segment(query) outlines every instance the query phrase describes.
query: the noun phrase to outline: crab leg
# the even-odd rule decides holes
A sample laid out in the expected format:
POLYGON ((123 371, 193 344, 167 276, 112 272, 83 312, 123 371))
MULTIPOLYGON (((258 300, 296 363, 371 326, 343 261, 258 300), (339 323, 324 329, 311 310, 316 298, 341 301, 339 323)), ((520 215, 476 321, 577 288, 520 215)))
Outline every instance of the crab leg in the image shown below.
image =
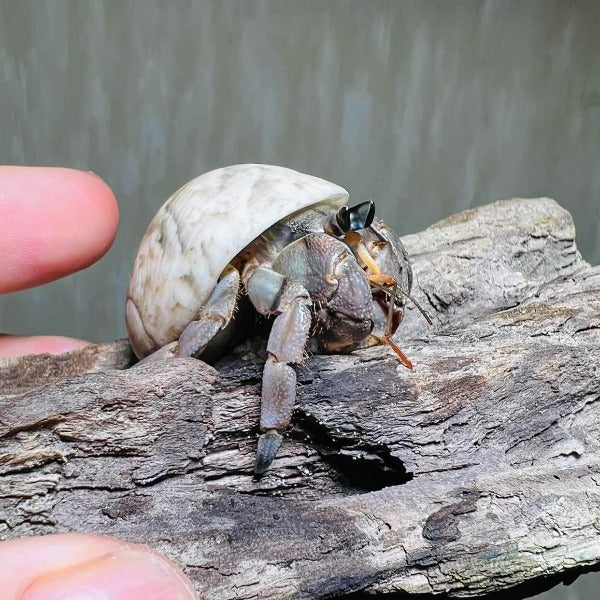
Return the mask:
POLYGON ((177 355, 181 357, 200 356, 210 341, 214 338, 216 334, 228 325, 233 315, 240 283, 240 272, 229 264, 224 271, 222 277, 215 287, 205 306, 201 308, 196 319, 188 324, 181 334, 178 343, 177 355))
POLYGON ((207 302, 199 311, 196 319, 188 324, 181 334, 179 340, 165 345, 138 362, 136 366, 163 359, 178 357, 200 356, 210 341, 214 338, 216 334, 228 325, 233 315, 240 283, 240 273, 230 265, 224 271, 222 278, 217 284, 207 302))
MULTIPOLYGON (((430 315, 425 311, 417 300, 410 294, 404 291, 400 290, 396 286, 394 293, 395 301, 399 303, 402 302, 402 298, 403 296, 409 299, 415 307, 418 310, 429 325, 433 325, 433 321, 430 315)), ((391 298, 391 293, 389 288, 384 285, 380 285, 370 279, 371 286, 387 294, 391 298)))
POLYGON ((266 267, 256 268, 245 285, 250 299, 258 311, 263 314, 277 314, 271 330, 267 347, 268 355, 263 374, 261 405, 260 430, 264 433, 259 437, 255 469, 256 476, 260 476, 272 462, 281 444, 282 438, 280 432, 284 430, 290 422, 296 397, 296 373, 289 363, 302 363, 311 325, 310 298, 309 294, 303 286, 266 267))

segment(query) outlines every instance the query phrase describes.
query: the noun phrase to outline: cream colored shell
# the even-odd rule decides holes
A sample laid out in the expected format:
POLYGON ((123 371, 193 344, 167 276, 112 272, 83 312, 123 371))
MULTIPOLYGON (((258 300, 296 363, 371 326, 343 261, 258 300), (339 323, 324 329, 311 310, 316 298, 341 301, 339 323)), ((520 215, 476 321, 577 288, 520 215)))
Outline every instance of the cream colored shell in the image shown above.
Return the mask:
POLYGON ((208 172, 187 183, 168 199, 152 220, 141 242, 131 275, 126 310, 126 321, 130 340, 137 356, 142 357, 178 338, 185 326, 194 319, 198 311, 206 301, 227 264, 253 240, 275 223, 294 212, 318 203, 327 203, 337 206, 345 205, 349 197, 346 190, 330 182, 283 167, 257 164, 228 166, 208 172))

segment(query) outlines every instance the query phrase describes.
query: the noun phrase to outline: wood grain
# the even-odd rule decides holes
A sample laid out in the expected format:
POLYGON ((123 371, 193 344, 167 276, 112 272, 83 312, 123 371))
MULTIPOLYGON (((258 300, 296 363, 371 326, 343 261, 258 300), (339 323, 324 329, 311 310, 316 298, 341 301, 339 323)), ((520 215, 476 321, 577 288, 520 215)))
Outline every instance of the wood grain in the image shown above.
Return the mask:
POLYGON ((571 216, 550 199, 504 201, 456 215, 404 240, 412 255, 419 284, 418 297, 436 317, 432 328, 410 310, 397 340, 416 365, 413 373, 403 368, 386 348, 374 348, 344 356, 312 356, 298 371, 298 402, 292 425, 272 469, 258 482, 252 475, 256 446, 263 340, 250 340, 213 367, 192 359, 178 359, 130 368, 130 353, 124 342, 90 348, 59 357, 31 357, 0 364, 0 534, 2 538, 63 531, 93 531, 152 544, 183 565, 200 592, 211 598, 319 598, 399 593, 453 597, 474 597, 596 567, 600 562, 600 268, 588 266, 578 254, 571 216))

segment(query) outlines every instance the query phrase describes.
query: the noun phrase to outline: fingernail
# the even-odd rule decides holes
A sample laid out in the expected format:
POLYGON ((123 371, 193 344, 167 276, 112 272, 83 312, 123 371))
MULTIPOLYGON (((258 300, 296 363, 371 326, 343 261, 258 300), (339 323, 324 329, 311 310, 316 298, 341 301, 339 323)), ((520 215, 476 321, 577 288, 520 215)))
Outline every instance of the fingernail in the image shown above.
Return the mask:
POLYGON ((105 555, 86 563, 63 570, 50 573, 33 581, 21 596, 20 600, 168 600, 197 600, 192 585, 182 573, 164 559, 150 551, 128 548, 105 555))

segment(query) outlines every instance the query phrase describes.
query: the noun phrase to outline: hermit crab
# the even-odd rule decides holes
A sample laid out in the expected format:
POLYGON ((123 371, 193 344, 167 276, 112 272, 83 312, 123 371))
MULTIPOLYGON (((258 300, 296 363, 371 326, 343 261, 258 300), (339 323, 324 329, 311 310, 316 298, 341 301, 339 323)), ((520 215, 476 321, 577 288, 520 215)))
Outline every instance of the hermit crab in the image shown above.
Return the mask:
POLYGON ((296 395, 296 373, 292 365, 302 363, 309 348, 326 352, 342 352, 382 343, 389 344, 407 367, 413 366, 391 338, 402 319, 413 278, 406 251, 397 235, 380 219, 376 218, 372 200, 348 208, 348 193, 336 184, 279 166, 246 164, 212 170, 187 183, 168 199, 151 222, 139 248, 131 276, 126 306, 126 320, 129 337, 135 354, 146 361, 168 356, 195 357, 222 352, 236 327, 255 317, 236 310, 242 290, 256 312, 273 318, 262 382, 260 426, 255 472, 258 477, 270 466, 282 442, 282 432, 290 422, 296 395))

